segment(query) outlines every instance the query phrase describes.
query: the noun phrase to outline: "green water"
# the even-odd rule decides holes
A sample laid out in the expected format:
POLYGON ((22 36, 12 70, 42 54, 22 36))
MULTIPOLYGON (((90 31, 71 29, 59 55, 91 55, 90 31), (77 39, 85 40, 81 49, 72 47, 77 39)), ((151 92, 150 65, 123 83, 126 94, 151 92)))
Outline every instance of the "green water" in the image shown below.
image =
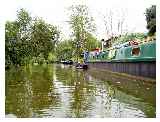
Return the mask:
MULTIPOLYGON (((16 68, 12 68, 6 71, 6 85, 5 92, 6 96, 5 101, 5 111, 6 117, 66 117, 70 118, 71 117, 137 117, 155 117, 156 106, 155 103, 155 85, 150 85, 149 92, 145 85, 142 85, 139 90, 133 88, 133 94, 131 90, 129 93, 126 89, 120 89, 113 85, 111 81, 103 81, 100 77, 99 79, 95 76, 89 71, 77 70, 71 66, 66 66, 58 64, 52 65, 39 65, 26 68, 22 67, 16 68), (136 90, 136 93, 141 93, 143 89, 144 94, 135 95, 134 90, 136 90), (149 93, 152 95, 147 95, 149 93)), ((108 77, 104 75, 103 77, 108 77)))

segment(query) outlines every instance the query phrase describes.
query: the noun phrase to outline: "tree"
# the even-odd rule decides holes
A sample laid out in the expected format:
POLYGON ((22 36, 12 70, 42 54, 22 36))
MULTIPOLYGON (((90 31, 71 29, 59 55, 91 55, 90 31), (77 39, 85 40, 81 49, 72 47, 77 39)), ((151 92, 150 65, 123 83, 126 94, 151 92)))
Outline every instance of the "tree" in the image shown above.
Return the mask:
POLYGON ((57 44, 56 51, 56 55, 58 61, 59 59, 59 61, 63 59, 66 60, 68 60, 74 57, 74 45, 72 40, 65 40, 60 42, 57 44))
POLYGON ((148 34, 151 36, 155 34, 156 30, 156 7, 157 6, 153 5, 151 7, 146 9, 146 13, 145 13, 147 24, 147 29, 149 30, 148 34))
POLYGON ((12 63, 16 64, 19 63, 17 56, 16 48, 15 44, 16 46, 16 41, 18 37, 17 38, 18 28, 19 30, 18 25, 18 23, 14 21, 15 22, 11 22, 7 21, 5 25, 5 65, 8 66, 12 64, 12 63))
POLYGON ((27 62, 30 57, 30 48, 27 46, 29 46, 30 38, 29 29, 31 25, 31 17, 28 12, 23 9, 20 9, 17 13, 17 19, 15 21, 11 22, 6 22, 5 34, 5 38, 6 56, 6 65, 9 64, 21 65, 27 62))
POLYGON ((38 57, 41 53, 46 60, 47 60, 49 53, 54 51, 55 44, 57 43, 60 35, 59 35, 60 33, 57 28, 57 27, 54 26, 50 24, 45 23, 45 21, 39 18, 36 18, 33 23, 31 35, 31 39, 33 54, 34 57, 38 57))
POLYGON ((8 66, 12 64, 15 65, 24 65, 29 64, 31 60, 36 58, 37 57, 42 59, 47 60, 49 56, 49 53, 52 53, 54 50, 55 45, 59 39, 60 33, 60 31, 58 31, 57 27, 47 23, 41 19, 37 18, 33 20, 33 19, 28 12, 24 9, 19 9, 21 10, 17 11, 17 18, 15 21, 11 22, 7 21, 5 25, 6 26, 5 31, 5 58, 6 58, 5 62, 6 66, 8 66))
POLYGON ((87 33, 91 33, 95 31, 95 25, 93 21, 94 21, 92 17, 90 16, 88 11, 88 7, 84 5, 79 5, 75 6, 72 6, 68 9, 71 10, 70 19, 69 23, 71 26, 72 32, 74 39, 74 43, 76 48, 76 52, 79 58, 80 54, 84 51, 82 50, 86 50, 87 33))
POLYGON ((144 40, 145 36, 145 34, 143 33, 128 33, 130 34, 122 35, 116 38, 115 42, 112 44, 115 45, 121 44, 132 40, 137 40, 141 42, 144 40))
POLYGON ((126 23, 125 24, 126 17, 126 13, 124 9, 118 9, 114 11, 112 10, 107 10, 105 15, 103 15, 103 19, 105 27, 106 33, 107 38, 109 38, 115 35, 115 34, 118 35, 116 34, 122 35, 124 32, 124 27, 126 23))
POLYGON ((86 44, 86 48, 88 51, 92 51, 94 49, 98 47, 101 47, 101 42, 96 39, 91 33, 89 33, 85 34, 87 35, 86 41, 87 39, 86 44))

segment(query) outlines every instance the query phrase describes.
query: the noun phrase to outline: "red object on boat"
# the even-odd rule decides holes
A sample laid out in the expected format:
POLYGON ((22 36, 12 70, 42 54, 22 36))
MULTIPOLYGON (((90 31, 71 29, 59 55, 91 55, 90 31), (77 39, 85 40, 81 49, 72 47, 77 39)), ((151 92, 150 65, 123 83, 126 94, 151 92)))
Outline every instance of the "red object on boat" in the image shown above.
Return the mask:
POLYGON ((91 51, 94 51, 99 52, 101 49, 100 48, 96 48, 91 51))
POLYGON ((134 40, 132 41, 130 41, 129 44, 132 45, 138 45, 138 42, 134 40))

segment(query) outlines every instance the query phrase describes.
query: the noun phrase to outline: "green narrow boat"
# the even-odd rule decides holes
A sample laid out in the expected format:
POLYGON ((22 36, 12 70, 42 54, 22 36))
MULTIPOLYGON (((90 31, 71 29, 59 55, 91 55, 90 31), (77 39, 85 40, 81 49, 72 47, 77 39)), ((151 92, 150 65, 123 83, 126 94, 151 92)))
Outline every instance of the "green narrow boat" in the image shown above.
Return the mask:
POLYGON ((100 52, 95 56, 89 54, 87 62, 91 65, 94 66, 107 69, 113 71, 117 72, 121 72, 130 74, 135 75, 149 77, 155 78, 156 76, 156 43, 155 41, 153 42, 144 43, 142 44, 129 46, 123 47, 118 48, 118 47, 111 48, 108 50, 101 52, 100 52))
POLYGON ((115 57, 111 60, 114 61, 130 62, 145 61, 155 61, 156 59, 156 46, 155 42, 151 42, 153 43, 148 43, 139 45, 131 46, 123 48, 117 49, 116 52, 115 57))

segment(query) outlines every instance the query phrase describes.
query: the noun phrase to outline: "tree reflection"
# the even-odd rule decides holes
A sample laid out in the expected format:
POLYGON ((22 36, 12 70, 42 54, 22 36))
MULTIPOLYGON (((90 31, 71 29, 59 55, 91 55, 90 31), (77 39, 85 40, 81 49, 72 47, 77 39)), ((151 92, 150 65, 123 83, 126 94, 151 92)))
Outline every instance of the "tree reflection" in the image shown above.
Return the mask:
POLYGON ((23 68, 22 67, 17 69, 13 68, 10 70, 6 72, 6 90, 5 95, 6 93, 5 109, 5 113, 8 114, 13 114, 17 116, 18 117, 28 117, 32 116, 32 111, 30 103, 31 99, 30 93, 28 88, 29 84, 25 77, 25 72, 23 68))
MULTIPOLYGON (((6 114, 13 114, 19 117, 42 117, 46 116, 65 117, 123 117, 155 117, 155 107, 147 101, 144 102, 144 99, 139 97, 135 97, 131 94, 130 94, 123 88, 120 89, 113 84, 114 82, 103 79, 107 74, 100 72, 94 74, 90 74, 88 70, 86 72, 82 70, 77 70, 70 66, 66 66, 60 67, 60 65, 42 65, 40 66, 22 67, 16 68, 12 68, 6 71, 6 91, 5 93, 6 97, 5 106, 5 110, 6 114)), ((128 87, 125 84, 119 86, 128 87)), ((134 83, 132 81, 131 85, 134 83)), ((142 90, 145 88, 141 88, 142 90)))
POLYGON ((70 102, 70 115, 67 116, 72 117, 86 117, 87 115, 87 111, 92 107, 91 102, 92 104, 92 94, 94 93, 95 87, 95 86, 89 84, 87 80, 86 79, 86 73, 84 71, 69 69, 67 67, 62 69, 61 68, 57 68, 58 70, 56 72, 57 76, 59 81, 64 82, 62 83, 66 86, 70 86, 75 88, 74 89, 71 93, 70 95, 72 96, 70 102))
POLYGON ((43 67, 33 67, 36 68, 32 70, 32 74, 30 78, 30 80, 32 84, 32 90, 33 94, 32 101, 32 108, 35 110, 33 111, 41 112, 38 110, 41 110, 45 108, 47 108, 51 105, 54 106, 58 105, 59 101, 59 97, 58 96, 54 90, 54 85, 52 81, 53 81, 53 65, 47 65, 43 67))
POLYGON ((27 69, 22 67, 14 69, 12 69, 6 72, 6 106, 5 104, 6 110, 6 114, 10 114, 10 113, 14 114, 18 117, 33 117, 37 114, 34 113, 42 114, 41 110, 45 108, 49 108, 50 105, 55 106, 57 106, 59 102, 59 98, 57 94, 55 93, 54 88, 53 81, 52 83, 53 77, 53 66, 51 65, 48 65, 44 66, 34 66, 27 69))
MULTIPOLYGON (((115 91, 114 87, 107 85, 109 84, 106 85, 105 83, 105 88, 107 91, 105 98, 106 96, 105 100, 106 98, 105 105, 106 113, 111 116, 113 115, 111 115, 112 109, 111 111, 112 107, 112 101, 115 97, 115 91)), ((116 111, 117 113, 117 110, 116 111)))

